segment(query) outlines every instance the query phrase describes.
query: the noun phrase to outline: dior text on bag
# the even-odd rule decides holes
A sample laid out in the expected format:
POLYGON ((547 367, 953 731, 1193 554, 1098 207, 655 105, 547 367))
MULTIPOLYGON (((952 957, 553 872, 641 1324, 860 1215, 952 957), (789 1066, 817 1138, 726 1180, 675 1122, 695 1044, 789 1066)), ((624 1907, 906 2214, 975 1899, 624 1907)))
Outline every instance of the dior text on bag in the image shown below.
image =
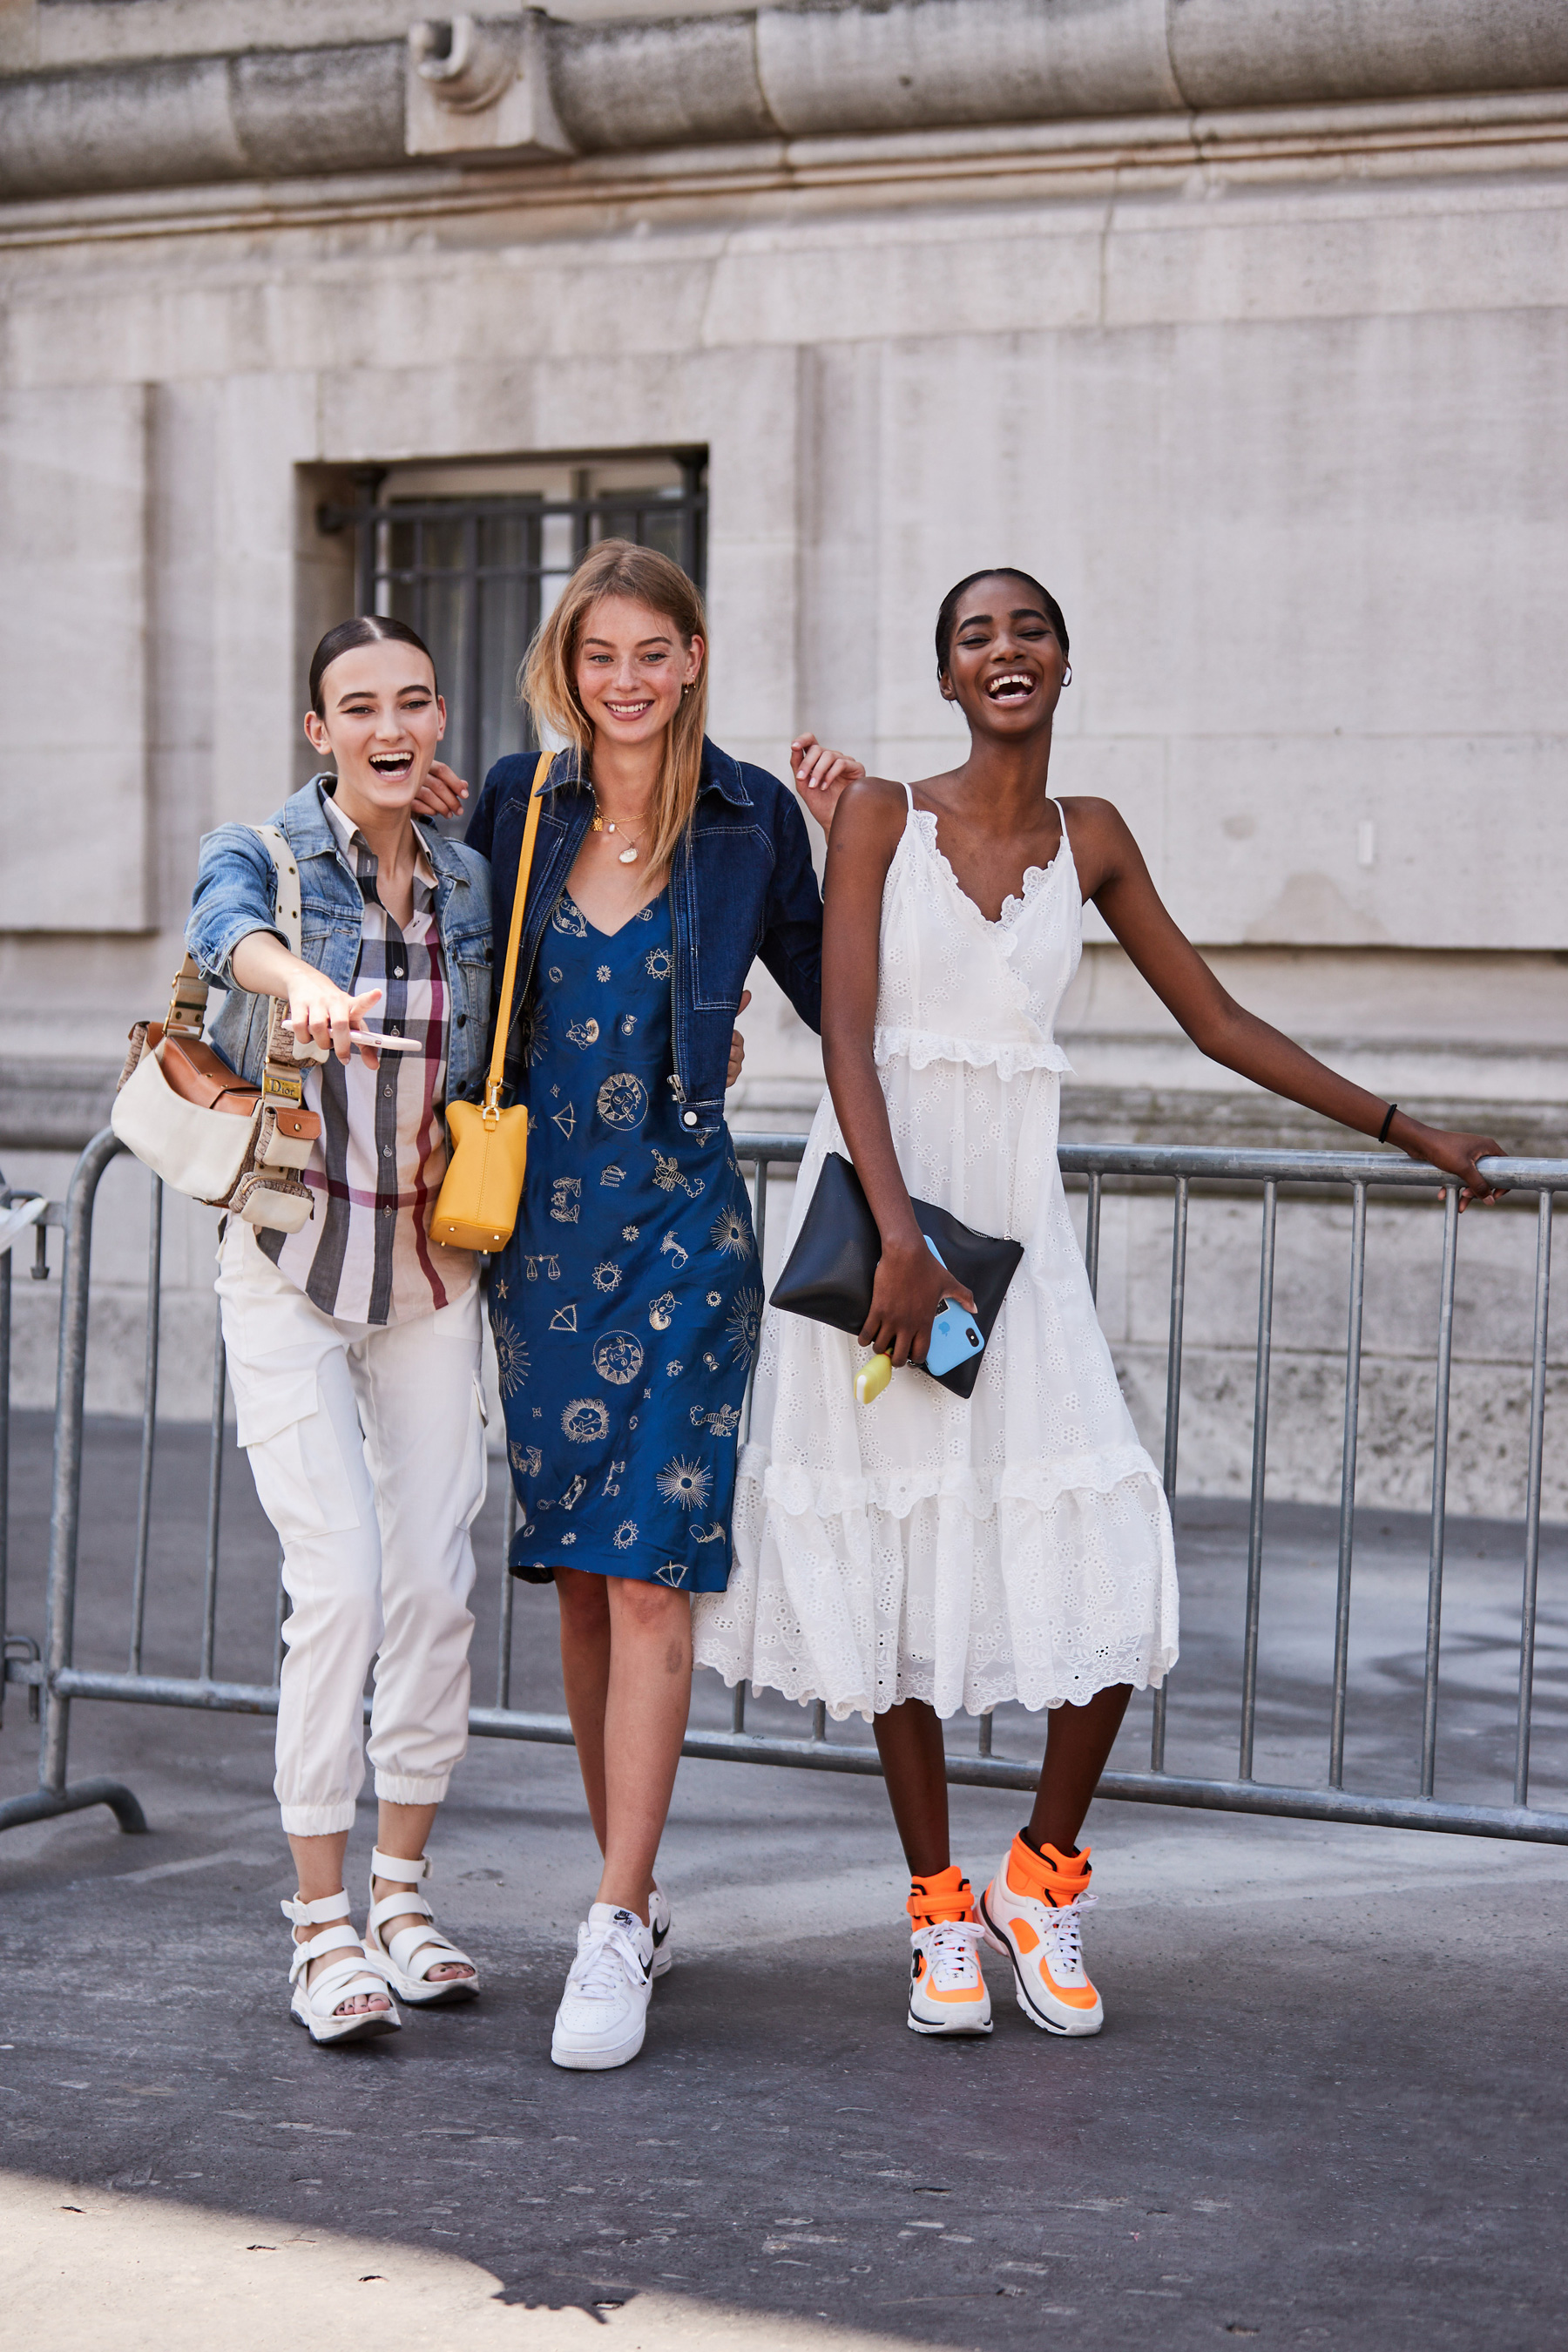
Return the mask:
POLYGON ((532 780, 517 875, 502 983, 495 1018, 494 1038, 482 1105, 461 1101, 447 1104, 447 1117, 452 1142, 452 1155, 430 1224, 431 1238, 448 1246, 491 1253, 502 1248, 513 1232, 521 1196, 526 1164, 528 1114, 525 1105, 502 1108, 500 1102, 524 910, 541 813, 540 789, 550 764, 551 754, 541 752, 532 780))
MULTIPOLYGON (((263 1080, 258 1087, 236 1076, 202 1037, 209 990, 188 954, 176 976, 165 1021, 135 1024, 111 1115, 111 1129, 131 1151, 174 1189, 265 1228, 295 1233, 313 1215, 313 1196, 293 1173, 306 1165, 321 1130, 320 1118, 304 1108, 300 1063, 325 1059, 322 1048, 296 1046, 284 1024, 284 1003, 272 1001, 263 1080)), ((278 872, 277 919, 293 953, 300 953, 300 879, 294 854, 279 828, 258 827, 278 872)))

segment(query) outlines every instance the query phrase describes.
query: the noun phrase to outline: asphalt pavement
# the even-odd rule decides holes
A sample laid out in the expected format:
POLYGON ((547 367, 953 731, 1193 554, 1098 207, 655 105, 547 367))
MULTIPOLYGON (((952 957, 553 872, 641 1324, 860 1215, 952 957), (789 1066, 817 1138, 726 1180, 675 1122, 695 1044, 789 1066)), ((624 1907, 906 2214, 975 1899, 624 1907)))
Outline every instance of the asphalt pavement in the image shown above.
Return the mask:
MULTIPOLYGON (((484 1968, 484 1997, 366 2046, 319 2051, 288 2020, 283 1896, 293 1884, 271 1799, 267 1720, 79 1703, 71 1773, 114 1772, 141 1796, 151 1832, 127 1839, 102 1811, 0 1837, 0 2231, 10 2340, 32 2347, 285 2344, 370 2327, 379 2347, 1556 2347, 1568 2336, 1563 2130, 1568 1853, 1543 1846, 1100 1803, 1090 1819, 1098 1900, 1086 1943, 1109 2012, 1100 2038, 1068 2045, 1033 2029, 988 1955, 997 2028, 988 2042, 940 2045, 905 2030, 906 1884, 877 1780, 708 1761, 682 1765, 660 1875, 674 1903, 676 1969, 658 1988, 643 2056, 615 2074, 564 2074, 548 2062, 550 2022, 595 1864, 569 1748, 477 1740, 432 1843, 440 1919, 484 1968)), ((1403 1791, 1415 1784, 1426 1561, 1420 1521, 1361 1515, 1346 1785, 1403 1791)), ((1507 1801, 1518 1531, 1471 1522, 1452 1528, 1439 1793, 1507 1801)), ((1322 1780, 1335 1549, 1333 1514, 1290 1507, 1269 1517, 1264 1597, 1258 1777, 1322 1780)), ((1173 1769, 1234 1769, 1245 1524, 1236 1503, 1193 1501, 1179 1513, 1184 1648, 1170 1699, 1173 1769)), ((168 1430, 159 1456, 146 1651, 150 1668, 193 1673, 198 1653, 206 1468, 201 1433, 168 1430)), ((123 1666, 135 1499, 134 1431, 100 1423, 89 1433, 78 1662, 123 1666)), ((239 1460, 225 1465, 217 1671, 267 1680, 272 1657, 276 1552, 239 1460)), ((1545 1541, 1536 1744, 1538 1802, 1561 1804, 1568 1769, 1568 1533, 1545 1541)), ((11 1628, 39 1633, 48 1425, 24 1418, 13 1448, 11 1628)), ((558 1707, 552 1595, 517 1590, 513 1704, 558 1707)), ((1016 1795, 956 1790, 956 1853, 975 1877, 994 1867, 1022 1812, 1016 1795)), ((494 1700, 499 1503, 481 1522, 476 1699, 494 1700)), ((36 1738, 13 1686, 0 1733, 0 1795, 32 1784, 36 1738)), ((1039 1727, 1013 1708, 995 1720, 996 1751, 1027 1756, 1039 1727)), ((374 1822, 367 1807, 351 1846, 350 1891, 361 1901, 374 1822)), ((726 1722, 727 1696, 700 1677, 696 1718, 726 1722)), ((797 1709, 764 1701, 749 1720, 802 1730, 797 1709)), ((1135 1763, 1149 1724, 1140 1701, 1117 1760, 1135 1763)))

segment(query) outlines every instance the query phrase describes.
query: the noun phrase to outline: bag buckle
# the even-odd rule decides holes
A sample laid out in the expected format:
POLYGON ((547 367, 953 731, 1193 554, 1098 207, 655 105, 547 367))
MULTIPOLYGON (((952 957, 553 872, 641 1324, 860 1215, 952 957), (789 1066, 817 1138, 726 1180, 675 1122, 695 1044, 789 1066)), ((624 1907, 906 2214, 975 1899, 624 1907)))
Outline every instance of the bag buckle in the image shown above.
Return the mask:
POLYGON ((264 1097, 286 1100, 296 1106, 302 1105, 303 1087, 301 1078, 278 1070, 273 1064, 268 1063, 263 1073, 262 1090, 264 1097))
POLYGON ((500 1100, 500 1082, 493 1079, 487 1081, 481 1116, 482 1123, 487 1129, 499 1127, 501 1114, 500 1100))

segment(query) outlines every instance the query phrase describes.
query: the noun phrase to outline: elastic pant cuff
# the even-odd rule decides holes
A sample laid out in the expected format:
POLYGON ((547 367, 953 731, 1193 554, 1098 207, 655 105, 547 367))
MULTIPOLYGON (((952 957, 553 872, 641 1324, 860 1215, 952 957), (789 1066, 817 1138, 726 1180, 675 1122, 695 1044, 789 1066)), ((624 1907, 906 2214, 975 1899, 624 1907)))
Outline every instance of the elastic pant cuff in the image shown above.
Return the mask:
POLYGON ((450 1773, 420 1776, 394 1774, 376 1769, 374 1776, 374 1792, 378 1799, 393 1803, 413 1806, 440 1803, 447 1798, 450 1773))
POLYGON ((341 1833, 353 1828, 356 1806, 352 1799, 338 1803, 323 1805, 281 1805, 281 1821, 283 1831, 287 1836, 317 1836, 341 1833))

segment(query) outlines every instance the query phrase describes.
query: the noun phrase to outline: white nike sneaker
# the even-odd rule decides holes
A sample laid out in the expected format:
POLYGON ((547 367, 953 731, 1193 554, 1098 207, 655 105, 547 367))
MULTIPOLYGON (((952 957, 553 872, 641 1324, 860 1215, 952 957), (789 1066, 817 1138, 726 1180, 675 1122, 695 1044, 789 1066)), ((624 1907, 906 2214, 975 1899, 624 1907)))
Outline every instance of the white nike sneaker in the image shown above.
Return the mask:
POLYGON ((673 1916, 668 1900, 655 1882, 651 1889, 649 1904, 649 1925, 654 1948, 651 1974, 655 1979, 668 1973, 673 1966, 674 1955, 669 1940, 673 1916))
POLYGON ((910 2029, 923 2035, 950 2037, 990 2034, 993 2023, 990 1998, 977 1958, 984 1933, 968 1881, 954 1864, 938 1876, 913 1880, 906 1908, 911 1921, 911 1962, 907 2021, 910 2029))
POLYGON ((651 1931, 631 1911, 596 1901, 578 1932, 578 1948, 555 2019, 551 2054, 553 2063, 563 2068, 588 2071, 614 2069, 631 2061, 643 2046, 655 1954, 651 1931))

